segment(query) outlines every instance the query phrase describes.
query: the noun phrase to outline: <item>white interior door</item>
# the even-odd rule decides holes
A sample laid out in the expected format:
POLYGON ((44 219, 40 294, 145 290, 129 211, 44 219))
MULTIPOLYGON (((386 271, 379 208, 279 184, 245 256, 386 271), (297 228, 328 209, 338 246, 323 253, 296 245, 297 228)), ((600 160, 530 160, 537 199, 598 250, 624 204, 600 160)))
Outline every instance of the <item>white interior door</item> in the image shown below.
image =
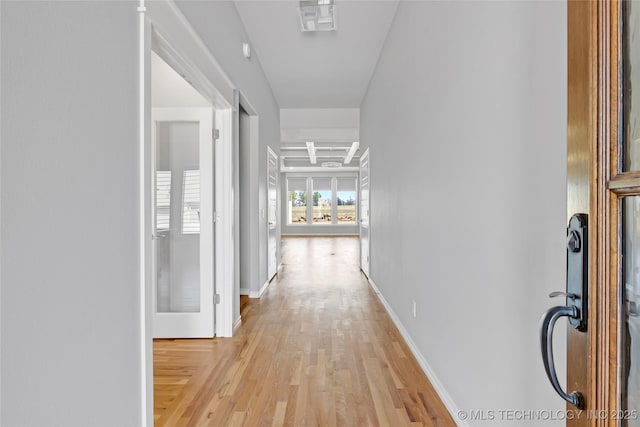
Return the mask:
POLYGON ((213 108, 182 108, 176 109, 154 108, 152 112, 153 127, 152 152, 152 216, 153 231, 152 240, 153 284, 153 338, 195 338, 214 337, 214 303, 213 178, 213 142, 212 133, 214 113, 213 108))
POLYGON ((268 159, 268 276, 270 280, 277 272, 278 261, 277 263, 277 232, 278 216, 277 207, 278 171, 278 158, 274 151, 269 147, 267 147, 268 151, 267 155, 268 159))
POLYGON ((367 149, 360 158, 360 178, 359 182, 360 200, 360 219, 359 223, 360 233, 360 249, 361 253, 360 260, 360 266, 362 271, 369 277, 369 263, 370 259, 369 255, 370 245, 369 241, 370 235, 370 225, 369 220, 370 208, 369 197, 370 193, 369 172, 369 150, 367 149))

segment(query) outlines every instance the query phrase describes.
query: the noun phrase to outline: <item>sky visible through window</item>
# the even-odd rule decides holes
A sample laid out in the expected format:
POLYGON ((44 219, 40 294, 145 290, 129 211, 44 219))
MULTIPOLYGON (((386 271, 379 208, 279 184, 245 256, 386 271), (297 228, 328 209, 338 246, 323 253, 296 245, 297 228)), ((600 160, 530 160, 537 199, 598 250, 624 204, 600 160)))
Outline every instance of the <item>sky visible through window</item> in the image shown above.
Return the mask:
MULTIPOLYGON (((331 200, 331 191, 316 191, 321 194, 320 198, 322 199, 331 200)), ((315 190, 314 192, 316 192, 315 190)))
POLYGON ((355 203, 355 191, 339 191, 341 192, 337 192, 337 198, 342 200, 345 204, 350 201, 355 203))

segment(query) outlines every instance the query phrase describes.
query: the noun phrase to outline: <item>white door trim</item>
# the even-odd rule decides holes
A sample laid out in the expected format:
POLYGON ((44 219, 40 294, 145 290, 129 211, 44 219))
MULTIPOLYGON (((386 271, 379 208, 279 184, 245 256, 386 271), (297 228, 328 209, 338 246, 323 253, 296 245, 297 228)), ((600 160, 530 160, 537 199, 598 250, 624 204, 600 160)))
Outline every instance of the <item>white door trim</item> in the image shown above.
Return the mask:
POLYGON ((219 137, 215 142, 215 219, 215 239, 216 266, 215 273, 216 289, 220 302, 216 307, 216 336, 223 337, 231 337, 233 332, 233 313, 235 277, 234 258, 235 248, 234 233, 234 208, 235 204, 233 168, 233 112, 231 108, 216 111, 216 122, 215 127, 219 132, 219 137))

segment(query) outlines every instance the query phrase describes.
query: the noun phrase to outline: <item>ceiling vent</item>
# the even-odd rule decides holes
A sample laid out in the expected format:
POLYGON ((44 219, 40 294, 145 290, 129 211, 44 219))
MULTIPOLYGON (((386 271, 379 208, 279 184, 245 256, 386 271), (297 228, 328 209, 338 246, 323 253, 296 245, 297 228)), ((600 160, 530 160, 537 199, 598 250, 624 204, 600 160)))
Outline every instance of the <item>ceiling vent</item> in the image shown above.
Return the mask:
POLYGON ((336 30, 335 9, 334 0, 300 0, 299 13, 302 32, 331 31, 336 30))

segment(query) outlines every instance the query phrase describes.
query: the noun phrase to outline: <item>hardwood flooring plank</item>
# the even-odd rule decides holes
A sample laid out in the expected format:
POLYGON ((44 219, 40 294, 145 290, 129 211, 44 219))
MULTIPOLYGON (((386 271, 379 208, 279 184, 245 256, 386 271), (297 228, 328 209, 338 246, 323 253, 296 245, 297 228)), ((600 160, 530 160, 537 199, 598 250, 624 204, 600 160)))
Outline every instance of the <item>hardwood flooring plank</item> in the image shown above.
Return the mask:
POLYGON ((241 297, 242 322, 233 338, 202 340, 154 340, 154 418, 156 426, 184 427, 216 426, 328 426, 391 426, 451 426, 455 424, 430 384, 395 326, 358 268, 359 242, 353 238, 283 238, 283 267, 260 300, 241 297))

